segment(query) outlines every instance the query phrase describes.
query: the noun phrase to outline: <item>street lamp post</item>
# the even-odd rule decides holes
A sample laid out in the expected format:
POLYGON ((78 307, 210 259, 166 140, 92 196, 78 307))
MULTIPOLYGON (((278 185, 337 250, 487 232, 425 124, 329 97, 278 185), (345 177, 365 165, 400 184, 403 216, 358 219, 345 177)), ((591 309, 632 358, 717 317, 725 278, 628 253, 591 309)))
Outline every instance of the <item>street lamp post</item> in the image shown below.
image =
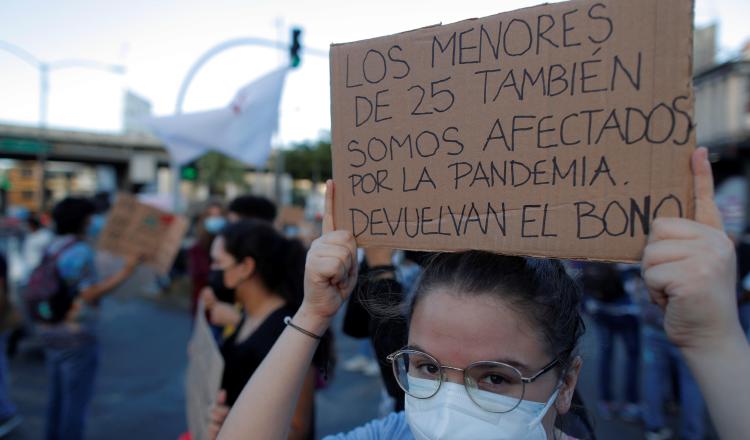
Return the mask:
POLYGON ((49 75, 52 70, 57 70, 69 68, 84 68, 102 71, 115 74, 124 74, 126 70, 125 66, 105 63, 93 60, 83 59, 72 59, 58 60, 50 62, 42 61, 21 47, 5 41, 0 40, 0 49, 15 56, 38 70, 40 78, 39 113, 39 127, 44 129, 47 125, 47 116, 49 89, 49 75))
MULTIPOLYGON (((5 41, 0 40, 0 49, 15 56, 26 63, 38 70, 39 76, 39 116, 38 125, 41 130, 46 129, 47 125, 48 103, 50 83, 49 76, 52 70, 56 70, 68 68, 85 68, 103 71, 114 74, 123 74, 127 71, 125 66, 105 63, 93 60, 83 59, 72 59, 58 60, 50 62, 43 61, 38 58, 19 46, 5 41)), ((39 152, 37 156, 41 169, 40 177, 41 199, 41 208, 45 205, 46 201, 45 186, 45 172, 46 152, 39 152)))

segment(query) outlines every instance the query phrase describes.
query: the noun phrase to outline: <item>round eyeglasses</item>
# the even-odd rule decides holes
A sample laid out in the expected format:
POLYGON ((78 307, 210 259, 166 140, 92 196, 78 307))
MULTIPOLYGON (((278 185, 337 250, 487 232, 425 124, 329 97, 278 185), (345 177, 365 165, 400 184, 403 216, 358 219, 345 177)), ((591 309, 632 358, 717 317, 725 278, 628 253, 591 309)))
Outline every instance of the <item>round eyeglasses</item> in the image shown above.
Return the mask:
POLYGON ((558 364, 558 359, 554 359, 535 374, 525 378, 518 369, 505 363, 493 361, 482 361, 474 362, 464 369, 443 365, 434 357, 424 352, 409 348, 404 348, 387 356, 388 361, 392 363, 393 372, 397 382, 406 394, 417 399, 428 399, 437 394, 445 378, 445 369, 463 372, 464 386, 471 400, 484 410, 495 413, 505 413, 514 410, 523 400, 526 385, 533 382, 558 364))

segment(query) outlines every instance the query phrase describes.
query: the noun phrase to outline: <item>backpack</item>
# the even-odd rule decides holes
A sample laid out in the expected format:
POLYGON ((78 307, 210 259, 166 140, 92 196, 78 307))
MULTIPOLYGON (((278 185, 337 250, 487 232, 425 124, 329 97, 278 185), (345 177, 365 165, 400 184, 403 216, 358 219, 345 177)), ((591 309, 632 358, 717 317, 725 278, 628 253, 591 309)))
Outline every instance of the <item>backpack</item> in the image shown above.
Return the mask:
POLYGON ((623 282, 617 269, 614 264, 595 262, 587 262, 583 266, 580 280, 585 293, 595 299, 604 302, 613 302, 621 298, 626 296, 623 282))
POLYGON ((54 253, 46 252, 38 266, 31 272, 28 284, 24 291, 24 301, 29 314, 34 321, 53 324, 62 321, 72 306, 75 292, 66 283, 58 271, 57 264, 59 257, 68 249, 79 241, 72 239, 54 253))

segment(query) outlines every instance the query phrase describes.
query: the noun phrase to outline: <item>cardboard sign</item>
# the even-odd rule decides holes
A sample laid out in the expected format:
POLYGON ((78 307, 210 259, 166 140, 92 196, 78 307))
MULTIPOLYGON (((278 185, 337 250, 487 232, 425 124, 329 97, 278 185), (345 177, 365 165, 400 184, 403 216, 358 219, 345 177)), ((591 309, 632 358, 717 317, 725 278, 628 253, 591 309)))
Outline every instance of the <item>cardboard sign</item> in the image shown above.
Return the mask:
POLYGON ((188 427, 193 439, 208 439, 208 430, 211 410, 216 400, 221 384, 224 367, 224 361, 205 316, 205 310, 201 300, 195 319, 193 334, 189 343, 188 351, 189 359, 186 382, 186 404, 188 427))
POLYGON ((692 0, 614 0, 610 1, 574 1, 541 6, 331 47, 332 117, 336 228, 352 230, 360 245, 429 250, 485 249, 510 254, 629 261, 639 260, 652 220, 659 216, 692 217, 694 211, 689 158, 695 146, 691 82, 692 0))
POLYGON ((139 202, 134 196, 126 194, 118 194, 115 204, 107 216, 107 221, 101 233, 98 243, 99 248, 120 256, 143 256, 146 264, 150 265, 163 274, 168 273, 178 252, 183 237, 187 230, 188 226, 186 219, 139 202))
POLYGON ((305 211, 303 207, 288 205, 284 205, 281 209, 277 218, 276 223, 278 228, 283 230, 286 226, 299 226, 305 219, 305 211))

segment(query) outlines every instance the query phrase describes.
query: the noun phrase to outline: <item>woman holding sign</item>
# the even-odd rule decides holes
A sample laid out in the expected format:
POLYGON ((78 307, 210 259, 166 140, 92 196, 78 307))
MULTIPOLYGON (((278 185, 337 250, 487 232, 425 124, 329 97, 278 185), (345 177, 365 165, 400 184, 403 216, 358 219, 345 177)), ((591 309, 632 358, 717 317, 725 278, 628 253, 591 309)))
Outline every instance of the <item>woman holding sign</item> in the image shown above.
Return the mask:
MULTIPOLYGON (((564 417, 569 412, 582 361, 575 352, 583 327, 578 310, 579 292, 558 261, 503 256, 474 251, 439 256, 426 268, 410 308, 408 345, 390 355, 395 377, 406 394, 406 410, 330 439, 566 439, 564 417)), ((721 230, 713 199, 712 178, 705 148, 693 154, 697 206, 696 221, 664 218, 655 222, 643 263, 644 277, 654 300, 666 310, 665 328, 672 341, 681 348, 704 392, 721 438, 740 438, 750 431, 750 423, 742 414, 750 405, 750 386, 744 378, 750 366, 750 351, 739 327, 733 288, 734 255, 731 245, 721 230)), ((332 187, 329 182, 324 235, 314 243, 307 257, 304 303, 238 399, 220 434, 221 439, 263 438, 284 439, 318 338, 326 329, 357 281, 356 244, 349 232, 332 230, 332 187)))

